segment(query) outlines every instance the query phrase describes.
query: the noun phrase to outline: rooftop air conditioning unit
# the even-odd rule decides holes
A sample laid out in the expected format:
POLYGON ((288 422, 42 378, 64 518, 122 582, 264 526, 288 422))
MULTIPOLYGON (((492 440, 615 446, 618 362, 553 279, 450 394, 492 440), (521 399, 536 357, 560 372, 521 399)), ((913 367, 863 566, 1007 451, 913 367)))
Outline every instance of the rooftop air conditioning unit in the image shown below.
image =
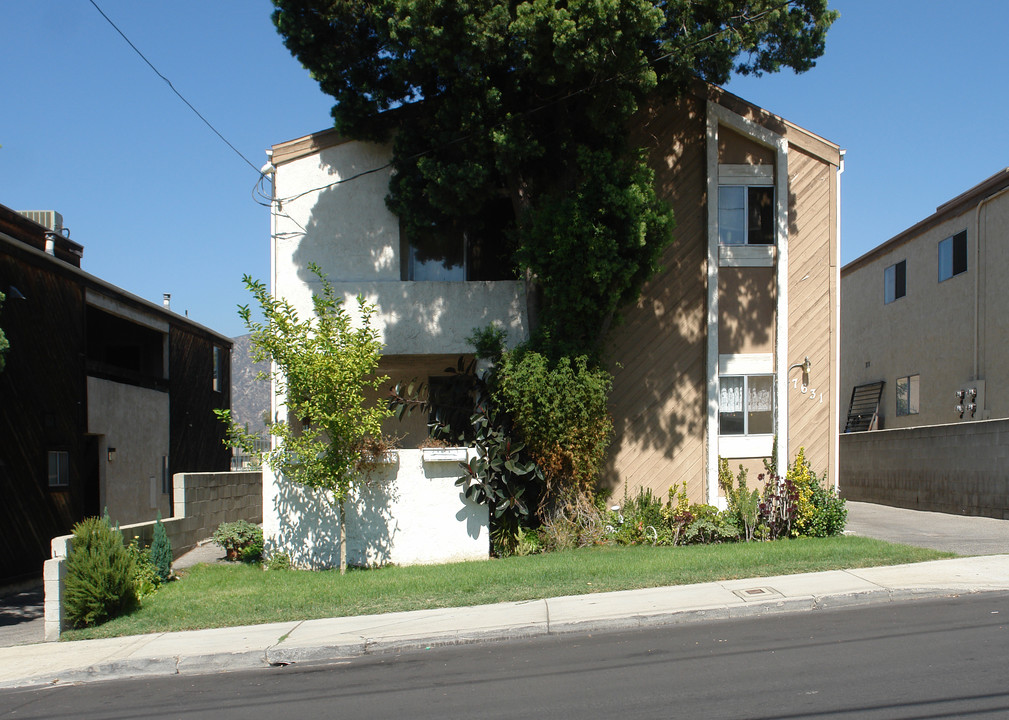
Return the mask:
POLYGON ((63 226, 63 219, 61 214, 55 211, 49 210, 44 211, 20 211, 20 214, 33 221, 57 233, 62 234, 63 226))

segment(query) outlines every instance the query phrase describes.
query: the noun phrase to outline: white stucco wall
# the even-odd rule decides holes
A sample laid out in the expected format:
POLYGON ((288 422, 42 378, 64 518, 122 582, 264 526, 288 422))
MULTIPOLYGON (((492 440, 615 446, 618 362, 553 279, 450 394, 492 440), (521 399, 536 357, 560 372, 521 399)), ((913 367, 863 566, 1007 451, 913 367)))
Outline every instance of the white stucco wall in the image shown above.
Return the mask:
POLYGON ((391 158, 389 146, 360 142, 346 142, 280 164, 275 172, 277 201, 274 207, 272 288, 303 313, 311 312, 311 293, 319 287, 308 267, 309 263, 317 263, 351 308, 355 297, 362 293, 378 310, 375 320, 387 354, 465 353, 473 350, 465 341, 475 328, 495 323, 507 330, 510 345, 526 339, 528 331, 524 283, 513 281, 481 282, 406 282, 401 280, 401 249, 398 219, 386 207, 390 169, 355 177, 363 171, 384 166, 391 158))
MULTIPOLYGON (((468 501, 454 482, 461 474, 457 459, 424 462, 424 450, 398 450, 394 461, 371 473, 368 484, 358 490, 347 508, 347 557, 350 565, 425 564, 486 559, 489 553, 489 520, 487 507, 468 501)), ((263 528, 267 552, 280 551, 288 553, 296 566, 317 569, 339 567, 339 516, 319 494, 275 475, 264 467, 263 478, 263 528)))
POLYGON ((108 508, 111 520, 124 524, 154 520, 159 510, 164 518, 171 516, 170 495, 161 493, 162 457, 169 456, 169 393, 91 377, 87 377, 87 432, 102 436, 99 446, 100 492, 101 507, 108 508), (116 460, 108 461, 108 447, 116 448, 116 460), (152 506, 152 476, 154 485, 154 503, 152 506))

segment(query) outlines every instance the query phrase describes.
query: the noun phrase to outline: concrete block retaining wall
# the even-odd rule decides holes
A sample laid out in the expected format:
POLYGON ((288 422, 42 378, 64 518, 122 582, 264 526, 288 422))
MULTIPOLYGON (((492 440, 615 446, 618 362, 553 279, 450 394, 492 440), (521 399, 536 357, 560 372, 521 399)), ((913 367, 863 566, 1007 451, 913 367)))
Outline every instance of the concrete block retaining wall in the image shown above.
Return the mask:
MULTIPOLYGON (((262 472, 258 470, 245 472, 201 473, 176 474, 173 478, 174 490, 174 517, 162 519, 176 558, 195 547, 197 543, 210 537, 220 523, 243 519, 257 524, 262 522, 262 472)), ((46 641, 58 640, 65 621, 62 605, 66 558, 71 548, 72 535, 64 535, 51 540, 51 559, 44 562, 43 575, 45 598, 45 620, 44 637, 46 641)), ((151 545, 155 522, 145 522, 120 527, 126 542, 136 536, 143 545, 151 545)))
POLYGON ((993 420, 844 434, 840 437, 839 480, 841 494, 848 500, 870 502, 912 509, 1009 519, 1009 419, 993 420))

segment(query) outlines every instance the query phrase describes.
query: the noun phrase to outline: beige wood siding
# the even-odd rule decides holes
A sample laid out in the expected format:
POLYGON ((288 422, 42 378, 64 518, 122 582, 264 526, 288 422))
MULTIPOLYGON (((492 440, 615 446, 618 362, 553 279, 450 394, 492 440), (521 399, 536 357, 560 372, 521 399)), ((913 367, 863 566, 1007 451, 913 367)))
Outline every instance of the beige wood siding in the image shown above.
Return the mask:
POLYGON ((836 417, 836 400, 830 391, 835 370, 831 365, 831 349, 837 332, 833 326, 833 301, 836 255, 833 251, 835 174, 832 166, 792 147, 789 156, 789 299, 788 364, 800 363, 807 355, 811 361, 810 386, 805 394, 791 383, 793 379, 801 381, 801 373, 797 368, 789 374, 789 445, 792 458, 802 445, 814 470, 820 473, 832 467, 836 417))
POLYGON ((755 165, 773 165, 775 161, 775 151, 752 140, 728 128, 722 127, 719 132, 718 144, 719 148, 719 163, 726 164, 755 165))
POLYGON ((616 432, 604 481, 621 493, 623 485, 632 495, 640 488, 649 488, 662 498, 670 486, 687 480, 690 500, 699 502, 704 500, 706 397, 706 261, 707 255, 706 202, 705 101, 689 97, 676 104, 649 113, 636 140, 650 152, 650 162, 655 171, 658 193, 672 203, 676 218, 675 242, 664 252, 661 271, 650 281, 637 304, 623 312, 624 323, 615 330, 609 351, 614 363, 614 386, 610 401, 616 432))
POLYGON ((718 346, 720 354, 773 353, 775 338, 776 276, 774 267, 749 268, 720 267, 718 271, 719 295, 718 303, 719 321, 719 331, 718 346))

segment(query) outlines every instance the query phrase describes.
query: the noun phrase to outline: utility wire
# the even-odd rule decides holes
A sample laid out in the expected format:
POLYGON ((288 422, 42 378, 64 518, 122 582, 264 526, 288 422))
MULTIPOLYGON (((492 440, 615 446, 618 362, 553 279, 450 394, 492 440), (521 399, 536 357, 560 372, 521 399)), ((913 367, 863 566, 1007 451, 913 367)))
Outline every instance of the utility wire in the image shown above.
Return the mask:
POLYGON ((97 4, 94 0, 88 0, 102 16, 130 46, 136 53, 171 89, 178 97, 187 106, 230 148, 258 174, 261 174, 259 169, 216 129, 174 86, 170 80, 159 71, 125 34, 108 16, 97 4))

